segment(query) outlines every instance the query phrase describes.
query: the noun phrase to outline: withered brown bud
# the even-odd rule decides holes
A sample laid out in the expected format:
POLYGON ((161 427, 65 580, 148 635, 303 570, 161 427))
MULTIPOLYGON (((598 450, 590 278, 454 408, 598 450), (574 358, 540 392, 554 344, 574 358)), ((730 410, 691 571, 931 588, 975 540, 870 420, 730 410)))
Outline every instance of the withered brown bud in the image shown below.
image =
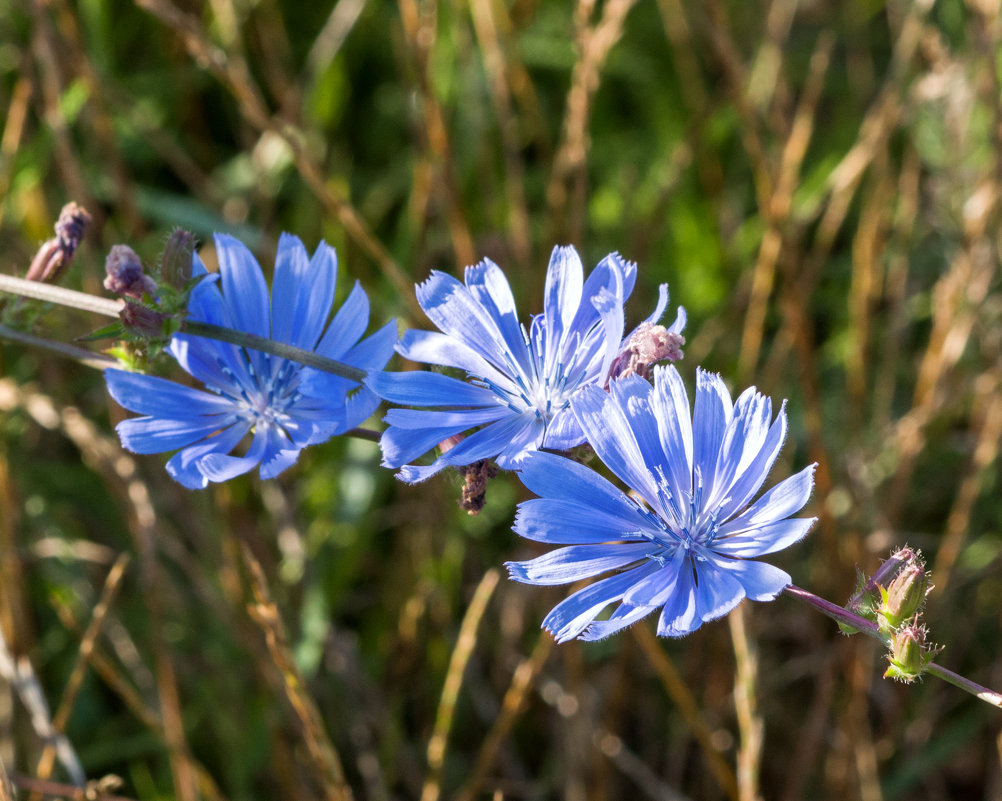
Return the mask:
POLYGON ((25 276, 27 280, 49 283, 56 281, 62 272, 69 266, 91 220, 91 215, 82 207, 72 201, 63 207, 54 228, 56 236, 42 244, 33 259, 25 276))
POLYGON ((104 287, 115 294, 141 299, 144 293, 152 296, 156 290, 156 283, 145 272, 139 256, 128 245, 114 245, 107 256, 105 267, 107 276, 104 282, 104 287))
POLYGON ((608 380, 620 378, 635 374, 648 379, 653 364, 663 361, 677 361, 685 356, 681 348, 685 343, 684 336, 670 331, 663 326, 650 323, 642 323, 623 344, 620 352, 611 365, 608 380))

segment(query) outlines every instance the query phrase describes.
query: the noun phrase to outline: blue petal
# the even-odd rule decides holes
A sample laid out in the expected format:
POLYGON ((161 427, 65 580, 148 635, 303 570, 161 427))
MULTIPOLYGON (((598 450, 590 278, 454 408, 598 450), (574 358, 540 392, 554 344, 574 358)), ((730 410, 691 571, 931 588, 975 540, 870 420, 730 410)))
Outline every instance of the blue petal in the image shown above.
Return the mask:
POLYGON ((785 441, 787 433, 787 418, 784 404, 754 459, 736 480, 730 489, 728 498, 722 505, 720 511, 720 519, 726 520, 747 505, 759 490, 766 479, 785 441))
POLYGON ((571 326, 581 303, 583 283, 583 266, 577 252, 572 246, 558 247, 553 249, 547 271, 544 293, 543 315, 546 321, 547 340, 546 345, 546 354, 553 354, 557 351, 565 333, 571 326))
MULTIPOLYGON (((390 427, 383 432, 380 441, 383 466, 393 468, 401 467, 430 450, 443 441, 465 430, 468 426, 464 425, 441 428, 404 429, 397 427, 390 427)), ((433 472, 438 472, 439 467, 433 472)))
POLYGON ((561 456, 544 452, 535 452, 527 456, 520 466, 519 477, 524 485, 536 495, 546 498, 568 501, 613 517, 628 520, 641 517, 638 507, 610 482, 590 468, 561 456))
POLYGON ((529 561, 506 563, 511 578, 520 582, 541 585, 564 584, 621 568, 643 559, 658 548, 650 542, 635 543, 624 543, 575 545, 559 548, 529 561))
POLYGON ((343 361, 352 366, 367 370, 382 370, 393 355, 395 345, 398 337, 396 320, 391 320, 367 338, 360 341, 344 354, 343 361))
POLYGON ((617 476, 651 503, 657 498, 657 489, 629 424, 622 410, 608 394, 595 386, 588 386, 581 389, 571 401, 571 405, 588 441, 602 460, 617 476))
POLYGON ((327 322, 334 299, 337 269, 336 253, 324 241, 319 244, 311 260, 298 237, 283 233, 280 239, 276 256, 272 295, 272 335, 274 339, 306 349, 314 349, 327 322))
MULTIPOLYGON (((465 270, 465 281, 471 293, 494 321, 507 347, 509 354, 516 359, 519 366, 525 372, 529 371, 528 351, 521 325, 518 319, 514 298, 508 281, 500 267, 487 258, 476 265, 465 270)), ((483 375, 477 369, 471 371, 483 375)))
POLYGON ((235 410, 232 402, 220 396, 184 386, 159 377, 129 372, 111 368, 104 373, 109 393, 123 408, 142 414, 183 419, 201 415, 231 413, 235 410))
POLYGON ((343 360, 342 355, 359 340, 364 333, 368 323, 370 307, 368 298, 360 284, 356 281, 351 292, 337 312, 316 348, 316 352, 329 358, 343 360))
POLYGON ((745 589, 741 581, 729 572, 720 569, 718 562, 710 560, 697 564, 698 582, 695 593, 696 597, 696 617, 703 622, 714 620, 728 613, 746 597, 745 589))
POLYGON ((554 607, 544 620, 542 627, 552 633, 557 642, 564 642, 578 636, 606 606, 620 599, 633 583, 641 580, 652 571, 657 569, 657 565, 652 562, 600 580, 574 593, 554 607))
POLYGON ((658 424, 659 438, 666 461, 666 476, 673 496, 680 499, 692 492, 693 456, 692 430, 688 398, 680 375, 674 366, 656 367, 654 373, 655 391, 652 396, 652 412, 658 424))
POLYGON ((417 406, 494 406, 498 403, 496 394, 487 389, 441 374, 422 371, 402 372, 404 373, 376 372, 370 373, 364 383, 382 399, 395 403, 417 406))
POLYGON ((223 297, 238 329, 264 337, 270 337, 270 305, 268 288, 259 264, 244 244, 227 234, 215 234, 215 239, 223 297))
POLYGON ((236 415, 216 415, 209 417, 195 417, 184 420, 150 417, 132 418, 119 423, 116 430, 124 447, 131 452, 143 454, 161 453, 181 448, 203 439, 231 425, 237 421, 236 415))
MULTIPOLYGON (((397 349, 402 356, 413 361, 461 369, 481 377, 493 377, 497 371, 495 367, 478 353, 462 342, 439 332, 408 330, 402 337, 397 349)), ((526 350, 523 345, 522 351, 526 350)))
POLYGON ((551 498, 536 498, 522 502, 518 507, 513 529, 517 534, 528 539, 555 544, 570 544, 601 543, 616 540, 643 540, 645 531, 650 536, 661 534, 656 528, 641 516, 639 511, 634 507, 635 514, 627 516, 613 515, 577 501, 563 500, 551 498))
POLYGON ((635 607, 624 603, 606 620, 591 622, 579 636, 579 640, 591 642, 601 640, 630 626, 652 612, 653 607, 635 607))
POLYGON ((246 422, 241 422, 215 436, 181 451, 169 460, 166 466, 167 473, 184 486, 191 489, 201 489, 207 486, 208 480, 199 467, 199 460, 206 454, 217 451, 228 452, 234 448, 249 430, 250 424, 246 422))
POLYGON ((417 287, 416 293, 422 309, 441 331, 465 343, 498 367, 505 366, 508 349, 503 337, 495 322, 466 286, 451 276, 434 270, 428 279, 417 287))
POLYGON ((732 413, 731 397, 719 375, 709 373, 700 369, 697 373, 697 384, 693 416, 694 469, 699 472, 706 493, 711 494, 715 479, 715 469, 726 429, 732 413))
POLYGON ((789 477, 773 487, 743 513, 721 526, 719 533, 721 537, 760 527, 784 519, 801 510, 808 500, 813 489, 813 477, 816 464, 812 464, 793 476, 789 477))
POLYGON ((199 467, 202 473, 211 481, 222 482, 246 473, 259 464, 268 449, 269 443, 269 426, 259 426, 256 430, 250 447, 245 456, 239 457, 217 452, 208 453, 199 460, 199 467))
POLYGON ((572 409, 568 406, 554 415, 547 425, 544 440, 541 446, 557 451, 566 451, 579 445, 584 441, 585 437, 584 433, 574 416, 572 409))
POLYGON ((742 586, 745 594, 748 598, 757 601, 767 601, 772 600, 780 594, 784 588, 792 583, 791 578, 786 572, 766 563, 752 560, 731 560, 721 559, 716 561, 717 566, 735 576, 742 586))
POLYGON ((651 608, 664 606, 668 601, 674 592, 682 570, 691 571, 689 554, 683 548, 677 548, 671 559, 658 570, 642 581, 634 585, 623 597, 623 603, 635 607, 651 608))
POLYGON ((715 551, 734 557, 752 557, 765 555, 785 548, 802 539, 810 530, 818 518, 790 518, 754 528, 743 533, 716 537, 711 546, 715 551))
POLYGON ((499 406, 493 408, 456 410, 448 411, 430 411, 422 409, 410 409, 394 408, 387 411, 384 420, 388 425, 399 428, 415 430, 431 428, 441 429, 452 428, 465 429, 495 421, 513 414, 507 407, 499 406))

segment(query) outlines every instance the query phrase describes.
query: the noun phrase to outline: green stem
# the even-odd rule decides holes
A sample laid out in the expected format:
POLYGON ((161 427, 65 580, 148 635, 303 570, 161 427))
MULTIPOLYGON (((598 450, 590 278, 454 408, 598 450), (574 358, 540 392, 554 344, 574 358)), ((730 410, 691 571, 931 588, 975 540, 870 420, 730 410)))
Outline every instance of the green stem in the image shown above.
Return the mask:
MULTIPOLYGON (((888 645, 888 638, 881 633, 876 623, 853 613, 835 604, 794 585, 789 585, 784 590, 784 594, 802 601, 839 623, 857 630, 888 645)), ((935 663, 928 663, 922 671, 939 678, 993 706, 1002 709, 1002 695, 935 663)))
POLYGON ((69 345, 52 341, 10 328, 4 325, 0 325, 0 338, 9 340, 45 349, 58 354, 75 360, 89 367, 102 370, 118 364, 117 360, 103 354, 96 354, 84 349, 69 345))
MULTIPOLYGON (((367 372, 303 349, 244 332, 192 320, 185 320, 181 329, 188 334, 210 338, 258 350, 292 360, 339 376, 358 383, 364 380, 367 372)), ((103 298, 53 285, 0 274, 0 291, 112 317, 118 318, 123 307, 122 301, 103 298)))
POLYGON ((181 330, 187 334, 215 339, 233 344, 258 350, 301 363, 307 366, 322 370, 359 383, 366 377, 366 371, 342 363, 303 349, 251 334, 211 324, 188 319, 183 322, 181 330))
POLYGON ((0 273, 0 292, 31 298, 115 318, 119 317, 123 305, 122 301, 108 299, 50 284, 25 279, 0 273))

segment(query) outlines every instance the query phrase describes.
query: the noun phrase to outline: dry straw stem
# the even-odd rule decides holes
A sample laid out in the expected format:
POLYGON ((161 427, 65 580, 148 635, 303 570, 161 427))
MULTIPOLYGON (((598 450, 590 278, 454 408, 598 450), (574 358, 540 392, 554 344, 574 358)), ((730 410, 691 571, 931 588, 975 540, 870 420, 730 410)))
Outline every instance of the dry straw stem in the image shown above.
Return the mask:
POLYGON ((484 738, 466 782, 457 791, 453 797, 454 801, 473 801, 480 789, 496 759, 502 744, 510 732, 524 706, 528 694, 536 682, 540 673, 553 648, 553 641, 550 635, 544 632, 540 636, 531 654, 520 662, 513 673, 512 679, 503 699, 500 712, 490 730, 484 738))
POLYGON ((43 689, 26 655, 16 656, 10 651, 5 637, 0 632, 0 677, 7 681, 16 691, 29 715, 32 727, 41 741, 52 745, 60 762, 72 781, 82 787, 87 781, 79 758, 68 739, 53 726, 43 689))
POLYGON ((710 728, 703 717, 698 703, 672 661, 647 626, 633 626, 631 632, 664 686, 669 697, 678 708, 690 730, 703 751, 709 768, 719 786, 731 801, 737 801, 739 794, 738 781, 732 769, 714 745, 710 728))
POLYGON ((571 84, 567 97, 560 144, 556 153, 546 192, 549 219, 559 236, 576 241, 582 240, 584 216, 586 166, 589 143, 587 131, 592 101, 600 83, 601 69, 611 49, 620 38, 626 15, 637 0, 610 0, 604 4, 600 21, 593 26, 586 25, 594 4, 587 0, 579 0, 575 15, 580 24, 579 53, 571 74, 571 84), (573 183, 574 206, 568 214, 568 184, 573 183), (568 229, 562 230, 561 220, 569 220, 568 229))
POLYGON ((488 80, 488 86, 498 123, 505 162, 505 185, 508 201, 509 223, 508 227, 509 243, 517 264, 524 270, 529 267, 531 260, 531 239, 528 208, 524 188, 525 165, 521 155, 521 146, 519 138, 519 122, 513 111, 507 65, 513 58, 502 49, 495 17, 494 0, 470 0, 470 11, 488 80))
POLYGON ((441 173, 450 234, 458 266, 473 264, 476 260, 476 253, 470 228, 463 209, 460 189, 442 108, 434 91, 433 82, 429 73, 429 62, 436 38, 437 8, 435 2, 423 2, 419 10, 417 0, 399 0, 400 15, 417 78, 425 124, 421 132, 424 136, 432 159, 441 173))
POLYGON ((155 662, 155 672, 165 738, 178 801, 196 801, 200 790, 210 798, 221 798, 220 794, 205 773, 197 770, 186 743, 173 664, 163 636, 160 591, 160 577, 155 545, 156 518, 147 486, 140 478, 135 460, 123 453, 117 441, 101 434, 93 423, 72 406, 57 408, 50 398, 29 388, 22 388, 9 379, 0 379, 0 410, 24 409, 39 425, 50 430, 60 430, 79 448, 85 462, 103 476, 131 512, 132 522, 131 529, 139 556, 141 578, 145 589, 143 596, 148 609, 155 662))
POLYGON ((461 623, 459 634, 449 662, 432 733, 427 749, 428 772, 420 797, 421 801, 437 801, 441 794, 441 782, 449 733, 454 719, 455 709, 465 670, 476 644, 478 629, 490 599, 498 584, 500 573, 496 568, 491 568, 484 575, 476 589, 461 623))
POLYGON ((298 720, 304 745, 310 758, 310 765, 328 801, 350 801, 353 797, 352 791, 346 780, 340 758, 324 727, 319 711, 306 691, 306 685, 293 657, 277 606, 271 599, 263 569, 247 545, 242 543, 241 549, 255 603, 248 608, 250 616, 261 629, 285 696, 298 720))
MULTIPOLYGON (((75 661, 52 722, 56 731, 63 732, 66 728, 84 679, 89 661, 120 586, 130 559, 128 553, 121 553, 109 571, 100 597, 93 611, 91 620, 85 632, 75 661)), ((47 743, 43 750, 34 773, 38 779, 48 779, 54 766, 56 754, 55 746, 47 743)), ((33 793, 30 799, 37 799, 37 794, 33 793)))
POLYGON ((759 797, 761 761, 765 726, 757 707, 758 669, 758 655, 748 637, 746 605, 742 604, 728 615, 728 621, 736 663, 734 691, 734 702, 740 737, 737 758, 738 801, 756 801, 759 797))
MULTIPOLYGON (((121 783, 121 779, 116 776, 109 776, 102 779, 90 782, 84 787, 77 787, 46 780, 20 776, 15 776, 11 779, 13 784, 32 793, 32 798, 44 796, 56 797, 70 801, 133 801, 129 798, 112 794, 111 790, 117 788, 121 783)), ((0 790, 0 801, 5 798, 0 790)), ((13 795, 10 801, 14 801, 13 795)))
POLYGON ((167 0, 135 0, 137 6, 150 13, 180 36, 188 52, 200 66, 210 71, 233 95, 246 122, 259 132, 274 135, 288 146, 301 176, 316 196, 341 222, 348 234, 379 266, 387 278, 394 286, 415 318, 422 314, 413 294, 411 281, 389 252, 372 233, 353 205, 326 181, 321 167, 313 162, 302 143, 304 138, 302 132, 286 121, 273 118, 269 113, 244 59, 238 56, 232 57, 209 40, 196 17, 180 9, 167 0))
POLYGON ((751 291, 744 325, 738 362, 738 382, 747 384, 758 362, 764 333, 767 307, 775 279, 777 265, 784 245, 785 233, 789 223, 793 194, 797 187, 801 167, 814 130, 817 108, 835 41, 832 34, 822 34, 818 39, 810 64, 810 70, 786 140, 783 146, 774 182, 775 190, 760 211, 766 221, 766 225, 752 277, 751 291))
POLYGON ((947 519, 945 533, 938 549, 932 571, 938 590, 942 593, 949 582, 952 571, 966 538, 975 504, 981 493, 986 472, 997 459, 1002 438, 1002 370, 997 369, 977 377, 974 388, 974 415, 976 422, 976 442, 947 519))

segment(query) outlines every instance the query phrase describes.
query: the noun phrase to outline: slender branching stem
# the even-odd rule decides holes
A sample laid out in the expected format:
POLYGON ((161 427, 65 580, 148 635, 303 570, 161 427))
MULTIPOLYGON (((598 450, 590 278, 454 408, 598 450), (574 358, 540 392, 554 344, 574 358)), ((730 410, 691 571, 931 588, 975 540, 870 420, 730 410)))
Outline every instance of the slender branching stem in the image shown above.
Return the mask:
MULTIPOLYGON (((888 637, 879 631, 877 624, 850 611, 794 585, 790 585, 783 590, 785 594, 804 602, 844 626, 865 634, 888 645, 889 641, 888 637)), ((937 664, 931 662, 923 667, 923 673, 931 675, 943 680, 993 706, 1002 709, 1002 695, 937 664)))
POLYGON ((183 322, 181 330, 184 334, 206 337, 257 350, 298 362, 306 366, 329 372, 352 381, 361 383, 366 376, 366 371, 348 365, 307 350, 248 333, 190 319, 183 322))
POLYGON ((50 284, 25 279, 0 273, 0 291, 7 293, 69 307, 114 318, 118 317, 124 305, 121 300, 112 300, 50 284))
MULTIPOLYGON (((181 329, 188 334, 215 339, 244 347, 248 347, 298 362, 307 366, 322 370, 359 383, 365 379, 365 371, 309 351, 252 334, 193 320, 185 320, 181 329)), ((121 314, 123 301, 103 298, 53 285, 27 280, 0 273, 0 291, 116 318, 121 314)))

